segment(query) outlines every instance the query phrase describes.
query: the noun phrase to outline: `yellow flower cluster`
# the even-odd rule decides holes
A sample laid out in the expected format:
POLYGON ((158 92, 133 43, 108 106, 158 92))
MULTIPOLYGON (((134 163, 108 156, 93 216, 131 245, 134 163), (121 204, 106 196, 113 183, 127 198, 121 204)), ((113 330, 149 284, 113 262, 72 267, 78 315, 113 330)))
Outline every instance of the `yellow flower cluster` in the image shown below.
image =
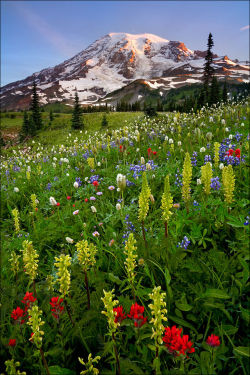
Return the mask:
POLYGON ((153 327, 152 328, 153 334, 151 338, 153 338, 154 337, 156 345, 161 344, 162 344, 162 337, 164 330, 163 321, 167 321, 167 317, 165 315, 167 314, 167 310, 165 309, 166 303, 164 300, 166 296, 166 293, 162 292, 161 291, 161 287, 159 286, 153 289, 152 293, 149 294, 149 296, 153 301, 154 302, 148 306, 151 310, 153 317, 149 323, 153 323, 153 327))
POLYGON ((35 342, 34 343, 38 349, 41 348, 42 344, 42 336, 44 335, 44 331, 41 330, 41 326, 44 325, 45 322, 41 319, 42 312, 43 311, 39 310, 38 306, 33 304, 32 308, 28 310, 29 319, 27 323, 27 324, 31 326, 32 332, 33 334, 29 340, 33 342, 35 342))
POLYGON ((147 215, 149 208, 149 204, 148 202, 150 198, 151 192, 151 191, 148 185, 146 174, 146 172, 143 172, 142 179, 142 188, 141 192, 139 196, 139 214, 138 218, 140 222, 144 221, 147 215))
POLYGON ((14 220, 15 232, 19 232, 20 231, 19 216, 19 212, 16 208, 12 210, 12 214, 14 218, 14 220))
POLYGON ((86 367, 86 370, 82 371, 81 371, 80 375, 84 375, 86 374, 93 375, 97 375, 99 374, 99 370, 98 369, 94 367, 93 363, 98 363, 101 358, 100 356, 96 356, 95 358, 92 358, 92 354, 90 353, 88 357, 88 362, 85 363, 82 358, 78 357, 79 362, 86 367))
POLYGON ((46 280, 47 288, 49 292, 53 292, 54 290, 54 288, 53 283, 54 285, 53 277, 52 275, 48 275, 46 278, 46 280))
POLYGON ((6 370, 7 374, 14 375, 26 375, 26 372, 21 372, 15 368, 20 366, 20 362, 14 362, 14 359, 12 359, 10 360, 5 361, 6 370))
POLYGON ((214 163, 215 167, 218 167, 219 161, 219 155, 220 143, 216 142, 214 144, 214 163))
POLYGON ((112 291, 108 292, 107 293, 104 289, 103 291, 104 293, 104 297, 101 298, 104 304, 106 311, 102 311, 102 314, 106 315, 108 322, 109 328, 109 332, 112 336, 112 333, 114 333, 119 325, 119 322, 115 323, 115 320, 116 312, 113 311, 114 307, 120 302, 117 300, 113 300, 114 296, 115 297, 113 293, 114 292, 114 288, 112 291))
POLYGON ((30 180, 30 171, 26 171, 26 176, 27 180, 30 180))
POLYGON ((204 190, 205 194, 209 195, 210 194, 211 186, 210 188, 211 182, 211 181, 213 174, 212 167, 210 163, 209 162, 202 166, 201 169, 201 181, 204 185, 204 190))
POLYGON ((87 271, 89 267, 94 266, 94 265, 96 262, 95 255, 97 251, 96 247, 94 244, 90 243, 90 245, 89 245, 87 240, 83 240, 81 241, 80 241, 75 245, 77 249, 77 257, 81 266, 87 271))
POLYGON ((57 273, 59 281, 60 286, 59 290, 62 296, 65 297, 68 293, 70 286, 70 273, 68 269, 68 268, 71 264, 71 257, 68 255, 62 254, 58 257, 54 257, 57 262, 55 262, 55 265, 58 269, 57 273))
POLYGON ((35 250, 31 241, 25 240, 22 245, 23 247, 23 251, 22 249, 23 255, 23 261, 25 269, 25 271, 29 276, 31 281, 35 280, 37 273, 38 264, 38 260, 39 256, 36 250, 35 250))
POLYGON ((37 198, 35 194, 32 194, 31 197, 31 203, 33 211, 34 213, 36 211, 37 205, 37 198))
POLYGON ((183 175, 183 177, 182 184, 183 182, 182 191, 182 195, 185 202, 187 204, 191 197, 190 192, 190 186, 192 175, 192 166, 190 156, 188 152, 187 152, 185 157, 182 175, 183 175))
POLYGON ((224 195, 225 199, 228 204, 232 203, 233 199, 233 194, 235 186, 235 178, 233 169, 232 165, 227 165, 229 166, 225 166, 222 171, 222 179, 224 191, 224 195))
POLYGON ((130 232, 129 237, 125 244, 125 250, 124 252, 126 256, 125 264, 125 268, 127 273, 129 282, 132 284, 134 283, 135 276, 135 272, 134 272, 136 265, 137 252, 136 254, 137 247, 134 245, 136 244, 136 240, 135 240, 132 232, 131 234, 130 232))
POLYGON ((161 205, 162 213, 162 217, 164 221, 164 222, 168 222, 172 214, 172 212, 170 211, 173 206, 173 197, 171 196, 170 189, 169 176, 166 176, 165 181, 164 188, 164 192, 162 196, 161 205))
POLYGON ((10 265, 12 272, 13 270, 14 276, 16 276, 19 270, 19 261, 20 255, 17 255, 14 250, 13 252, 12 250, 11 255, 11 256, 9 260, 10 260, 10 265))
POLYGON ((87 158, 87 162, 90 168, 93 169, 95 168, 95 162, 94 158, 87 158))

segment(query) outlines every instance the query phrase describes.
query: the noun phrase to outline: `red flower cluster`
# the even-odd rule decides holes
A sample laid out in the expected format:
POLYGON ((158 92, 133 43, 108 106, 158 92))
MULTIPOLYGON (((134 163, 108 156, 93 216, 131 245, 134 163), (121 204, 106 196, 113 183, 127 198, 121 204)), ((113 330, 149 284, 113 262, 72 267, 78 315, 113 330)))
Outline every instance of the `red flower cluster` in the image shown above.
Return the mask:
POLYGON ((119 306, 115 308, 112 310, 116 313, 115 318, 115 323, 121 323, 126 317, 125 313, 123 311, 123 306, 119 306))
POLYGON ((25 306, 24 310, 19 307, 19 306, 15 309, 12 311, 11 316, 17 323, 22 324, 26 321, 24 320, 27 314, 27 310, 29 309, 31 304, 37 300, 38 299, 34 298, 33 293, 26 292, 26 293, 22 301, 21 302, 26 305, 25 306))
POLYGON ((169 352, 175 356, 179 356, 180 354, 185 355, 187 355, 187 353, 192 353, 196 350, 192 347, 193 343, 189 341, 189 337, 190 336, 186 335, 181 336, 182 330, 183 329, 179 329, 175 326, 171 327, 169 327, 165 328, 165 334, 163 338, 166 347, 168 348, 169 352))
POLYGON ((152 149, 150 148, 147 149, 148 157, 150 157, 153 153, 154 156, 158 154, 157 153, 156 151, 152 151, 152 149))
POLYGON ((140 327, 146 323, 147 319, 148 318, 143 316, 144 310, 144 306, 141 306, 136 303, 132 305, 130 309, 130 314, 127 315, 127 317, 133 319, 134 321, 134 326, 136 327, 140 327))
POLYGON ((64 310, 64 306, 62 306, 63 300, 61 297, 59 300, 59 297, 52 297, 51 300, 50 305, 52 306, 51 311, 53 316, 58 320, 60 316, 60 315, 63 311, 64 310))
POLYGON ((140 327, 146 323, 147 319, 148 318, 143 316, 144 311, 144 307, 139 305, 136 302, 134 305, 133 303, 130 309, 130 313, 127 315, 123 312, 123 306, 119 306, 113 309, 114 312, 116 312, 115 321, 115 323, 121 323, 124 319, 129 318, 133 320, 134 322, 134 326, 136 327, 140 327))
POLYGON ((229 156, 233 156, 235 154, 236 157, 240 158, 241 154, 241 150, 240 149, 232 150, 234 149, 230 149, 225 153, 229 156))
POLYGON ((10 339, 8 345, 8 346, 13 347, 17 346, 16 345, 16 339, 10 339))
POLYGON ((22 324, 26 321, 23 319, 21 319, 25 317, 25 311, 18 306, 17 308, 13 310, 11 314, 11 318, 13 318, 17 323, 22 324))
POLYGON ((213 347, 217 347, 220 346, 220 342, 219 337, 213 334, 210 335, 212 336, 209 336, 206 342, 209 346, 213 347))
POLYGON ((37 299, 34 297, 32 291, 31 293, 27 292, 26 293, 22 301, 21 301, 24 305, 25 303, 25 311, 26 311, 30 308, 30 304, 36 301, 37 299))

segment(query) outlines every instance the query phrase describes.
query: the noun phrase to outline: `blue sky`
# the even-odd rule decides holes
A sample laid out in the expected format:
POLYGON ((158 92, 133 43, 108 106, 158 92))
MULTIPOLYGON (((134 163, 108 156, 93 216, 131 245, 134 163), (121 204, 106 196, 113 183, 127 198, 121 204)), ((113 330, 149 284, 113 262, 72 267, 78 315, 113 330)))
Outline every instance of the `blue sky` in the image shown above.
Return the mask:
POLYGON ((245 60, 249 59, 249 1, 151 1, 32 1, 1 1, 1 85, 25 78, 29 75, 44 68, 60 63, 84 49, 95 40, 110 32, 151 33, 170 40, 178 40, 184 42, 188 48, 205 50, 209 32, 212 32, 214 39, 214 52, 223 55, 227 54, 231 58, 245 60))

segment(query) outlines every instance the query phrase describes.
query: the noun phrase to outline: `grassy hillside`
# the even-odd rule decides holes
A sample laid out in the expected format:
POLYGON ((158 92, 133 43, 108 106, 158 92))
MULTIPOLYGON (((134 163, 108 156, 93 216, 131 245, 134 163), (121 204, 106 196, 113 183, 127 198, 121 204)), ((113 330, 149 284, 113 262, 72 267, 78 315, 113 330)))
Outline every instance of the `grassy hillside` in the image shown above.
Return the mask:
MULTIPOLYGON (((63 141, 66 137, 69 131, 71 131, 71 114, 59 113, 54 113, 54 119, 51 126, 49 126, 49 112, 42 112, 42 116, 44 128, 37 136, 37 139, 41 139, 44 143, 48 144, 63 141)), ((2 113, 1 118, 1 123, 2 133, 5 140, 11 140, 15 141, 18 134, 21 128, 23 119, 23 113, 19 112, 8 112, 6 113, 2 113)), ((108 128, 112 129, 125 126, 129 122, 133 121, 139 117, 143 116, 143 112, 131 112, 127 113, 121 112, 112 112, 106 114, 108 122, 108 128)), ((103 113, 91 113, 83 114, 84 131, 88 131, 92 132, 99 131, 103 131, 101 125, 103 113)))

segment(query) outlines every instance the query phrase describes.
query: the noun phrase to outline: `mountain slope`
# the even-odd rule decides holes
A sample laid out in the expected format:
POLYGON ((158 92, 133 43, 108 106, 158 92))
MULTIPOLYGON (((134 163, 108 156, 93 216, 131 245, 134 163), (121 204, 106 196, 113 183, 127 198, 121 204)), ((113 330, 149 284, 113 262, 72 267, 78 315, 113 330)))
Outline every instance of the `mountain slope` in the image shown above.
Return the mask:
MULTIPOLYGON (((203 70, 205 52, 189 50, 182 42, 167 40, 152 34, 139 34, 135 35, 124 33, 110 33, 92 44, 72 58, 52 68, 44 69, 22 80, 7 85, 2 88, 1 100, 3 109, 22 109, 29 106, 33 81, 37 83, 40 102, 44 104, 55 101, 61 101, 72 105, 76 89, 78 91, 80 102, 84 104, 94 103, 103 98, 109 93, 121 88, 138 79, 147 80, 149 86, 161 87, 164 91, 191 82, 200 82, 203 70)), ((249 66, 232 61, 227 56, 221 57, 214 55, 214 66, 218 77, 229 76, 236 80, 248 81, 249 66)))

